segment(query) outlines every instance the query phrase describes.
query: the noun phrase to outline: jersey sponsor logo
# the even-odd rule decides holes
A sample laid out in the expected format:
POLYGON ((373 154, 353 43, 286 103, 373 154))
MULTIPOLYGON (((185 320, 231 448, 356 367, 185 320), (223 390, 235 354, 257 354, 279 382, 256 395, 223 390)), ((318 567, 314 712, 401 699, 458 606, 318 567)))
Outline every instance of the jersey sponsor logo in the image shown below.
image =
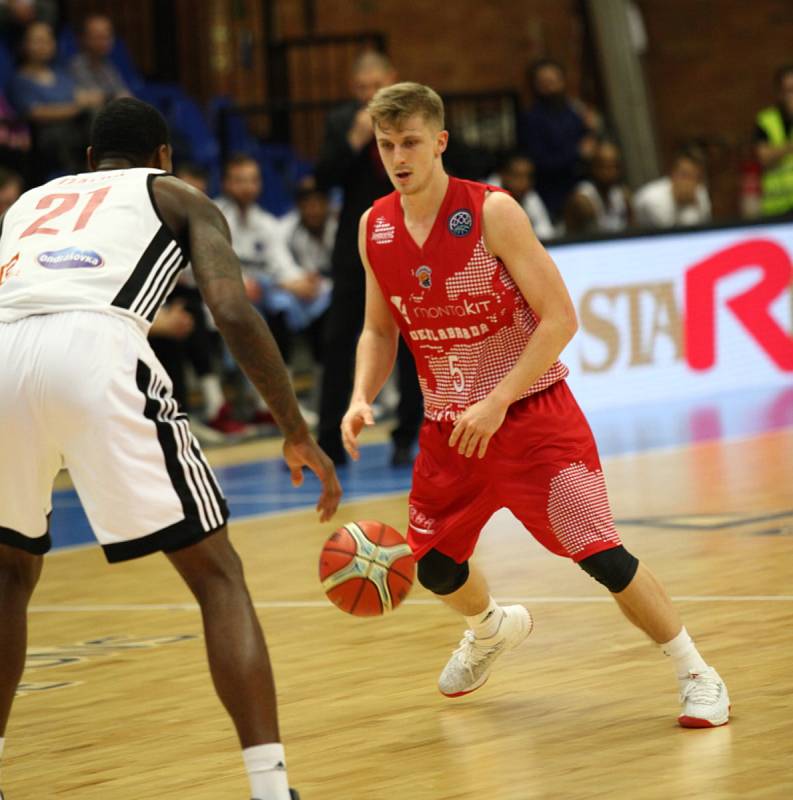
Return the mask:
POLYGON ((427 289, 431 288, 432 282, 432 272, 431 268, 425 265, 421 265, 414 273, 422 289, 427 289))
POLYGON ((409 505, 409 512, 410 527, 419 534, 431 536, 435 533, 434 529, 436 520, 429 517, 413 505, 409 505))
POLYGON ((390 299, 391 303, 395 306, 407 324, 410 325, 411 323, 410 317, 408 316, 406 304, 401 296, 391 296, 390 299))
POLYGON ((467 209, 459 209, 450 215, 448 222, 448 229, 455 237, 462 237, 468 235, 471 231, 473 227, 473 218, 471 212, 467 209))
POLYGON ((104 260, 102 256, 93 250, 84 250, 74 247, 70 247, 59 250, 44 252, 38 255, 37 262, 43 267, 49 269, 64 269, 97 268, 103 266, 104 260))
POLYGON ((438 319, 444 317, 464 317, 472 315, 490 314, 490 306, 492 302, 490 299, 473 301, 464 298, 461 303, 448 303, 450 304, 415 308, 415 313, 418 318, 438 319))
POLYGON ((482 324, 463 327, 453 326, 434 329, 429 328, 415 329, 409 331, 410 340, 417 341, 442 342, 460 340, 468 341, 478 339, 487 335, 493 331, 488 324, 483 322, 482 324))
POLYGON ((393 242, 395 235, 395 227, 388 222, 383 216, 376 218, 371 237, 371 241, 378 245, 389 244, 393 242))

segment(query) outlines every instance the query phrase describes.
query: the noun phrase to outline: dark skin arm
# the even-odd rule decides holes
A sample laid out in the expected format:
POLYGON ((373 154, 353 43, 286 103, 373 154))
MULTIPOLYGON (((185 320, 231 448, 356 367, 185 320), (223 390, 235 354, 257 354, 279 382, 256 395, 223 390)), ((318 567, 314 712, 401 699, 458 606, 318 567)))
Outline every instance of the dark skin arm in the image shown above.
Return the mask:
POLYGON ((220 332, 236 360, 264 399, 285 437, 284 457, 290 469, 294 486, 302 484, 302 466, 308 466, 318 477, 324 487, 317 506, 322 522, 333 516, 341 496, 341 489, 332 463, 311 436, 300 412, 287 370, 268 326, 247 299, 238 260, 231 247, 228 225, 222 214, 206 196, 172 176, 162 176, 153 182, 154 199, 163 220, 180 240, 189 244, 192 267, 200 290, 220 332))

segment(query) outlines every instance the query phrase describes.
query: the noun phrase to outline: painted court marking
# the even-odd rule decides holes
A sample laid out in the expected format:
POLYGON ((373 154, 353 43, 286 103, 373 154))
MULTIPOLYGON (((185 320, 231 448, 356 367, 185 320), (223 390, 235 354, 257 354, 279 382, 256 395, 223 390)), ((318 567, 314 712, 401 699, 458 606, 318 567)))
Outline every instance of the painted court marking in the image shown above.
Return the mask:
MULTIPOLYGON (((131 603, 133 604, 83 604, 33 605, 29 607, 29 612, 46 613, 88 613, 121 612, 180 611, 199 612, 199 606, 193 603, 153 604, 131 603)), ((793 602, 793 595, 683 595, 671 597, 674 602, 723 602, 728 603, 793 602)), ((532 596, 528 597, 496 597, 498 603, 537 603, 562 604, 613 603, 613 598, 609 596, 532 596)), ((254 602, 254 606, 259 609, 336 608, 327 600, 286 600, 284 601, 262 601, 254 602)), ((406 600, 403 605, 429 606, 434 605, 441 607, 440 601, 429 599, 406 600)))

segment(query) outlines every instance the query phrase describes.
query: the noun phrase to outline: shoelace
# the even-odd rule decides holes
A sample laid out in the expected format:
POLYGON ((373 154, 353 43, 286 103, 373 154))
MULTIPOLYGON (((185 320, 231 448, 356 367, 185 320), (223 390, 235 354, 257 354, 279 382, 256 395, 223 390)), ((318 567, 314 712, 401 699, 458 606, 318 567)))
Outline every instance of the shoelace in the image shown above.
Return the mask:
POLYGON ((470 671, 493 651, 495 647, 484 648, 476 644, 476 638, 472 630, 466 630, 463 637, 460 641, 458 647, 454 652, 455 655, 459 654, 461 663, 470 671))
POLYGON ((711 705, 716 703, 720 697, 721 689, 721 685, 720 681, 709 675, 692 675, 684 690, 683 695, 684 700, 690 700, 695 703, 711 705))

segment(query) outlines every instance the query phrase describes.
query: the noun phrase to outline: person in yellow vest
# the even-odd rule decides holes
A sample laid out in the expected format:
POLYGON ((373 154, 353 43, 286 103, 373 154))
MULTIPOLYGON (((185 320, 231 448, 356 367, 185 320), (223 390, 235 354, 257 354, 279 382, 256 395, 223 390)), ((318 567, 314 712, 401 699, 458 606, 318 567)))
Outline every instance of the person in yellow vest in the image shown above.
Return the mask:
POLYGON ((757 157, 763 168, 762 185, 762 213, 767 216, 779 215, 793 212, 793 63, 779 68, 775 75, 775 82, 778 94, 778 101, 776 105, 765 108, 759 112, 756 119, 755 138, 757 157))

